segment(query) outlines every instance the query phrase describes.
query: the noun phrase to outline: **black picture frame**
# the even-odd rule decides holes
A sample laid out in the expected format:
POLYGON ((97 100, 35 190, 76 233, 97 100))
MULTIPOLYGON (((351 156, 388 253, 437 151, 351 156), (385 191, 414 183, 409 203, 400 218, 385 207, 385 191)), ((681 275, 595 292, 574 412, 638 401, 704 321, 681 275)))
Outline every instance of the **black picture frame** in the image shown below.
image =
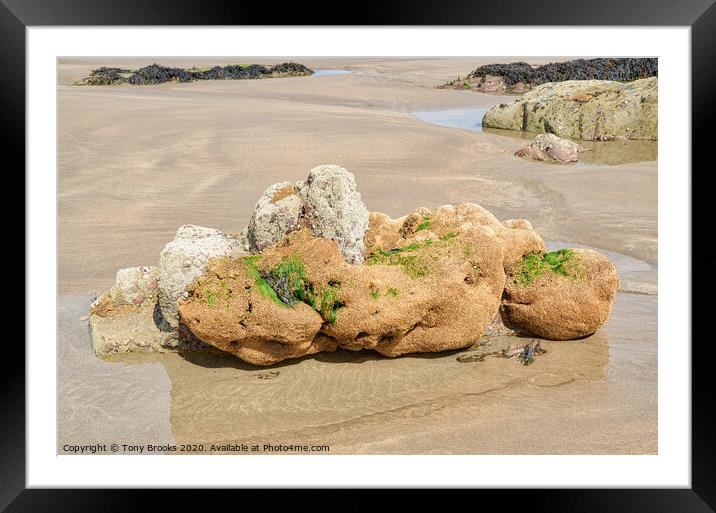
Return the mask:
MULTIPOLYGON (((575 4, 569 0, 544 1, 516 0, 486 3, 451 0, 394 3, 366 1, 349 5, 339 18, 327 20, 325 8, 298 3, 281 5, 240 1, 204 3, 185 0, 0 0, 0 112, 2 136, 0 143, 6 189, 7 200, 0 202, 5 219, 13 220, 3 234, 14 241, 12 254, 0 256, 4 269, 14 270, 4 283, 19 292, 30 270, 25 266, 24 247, 25 227, 17 219, 22 207, 12 203, 24 201, 24 183, 25 147, 25 28, 31 26, 148 25, 249 25, 260 19, 271 25, 406 25, 683 26, 691 27, 692 133, 692 234, 701 233, 696 225, 711 217, 707 212, 698 213, 693 207, 709 205, 709 187, 694 187, 696 166, 709 156, 714 115, 713 86, 716 73, 716 6, 713 0, 605 0, 575 4)), ((688 489, 486 490, 462 492, 487 496, 509 496, 510 509, 522 506, 554 512, 706 512, 716 507, 716 426, 710 413, 714 400, 708 336, 698 337, 695 326, 683 328, 692 346, 692 487, 688 489)), ((5 366, 0 375, 0 509, 7 511, 105 511, 141 509, 162 491, 128 490, 26 489, 25 440, 25 347, 18 343, 19 336, 5 339, 5 366)), ((186 506, 206 506, 206 501, 185 490, 172 490, 162 494, 163 509, 170 507, 170 502, 179 501, 186 506)), ((18 293, 3 296, 4 313, 13 312, 10 324, 20 325, 18 293)), ((350 492, 354 497, 341 500, 351 509, 373 506, 373 499, 361 493, 350 492)), ((708 319, 708 302, 691 299, 692 319, 708 319)), ((697 253, 692 244, 692 270, 712 261, 709 250, 697 253)), ((425 490, 414 490, 412 496, 427 505, 425 490)), ((234 492, 212 490, 212 502, 234 492)), ((272 500, 285 499, 285 493, 272 492, 272 500)), ((32 297, 25 298, 25 310, 32 308, 32 297)), ((266 492, 240 492, 243 498, 266 492)), ((329 492, 322 497, 332 503, 329 492)))

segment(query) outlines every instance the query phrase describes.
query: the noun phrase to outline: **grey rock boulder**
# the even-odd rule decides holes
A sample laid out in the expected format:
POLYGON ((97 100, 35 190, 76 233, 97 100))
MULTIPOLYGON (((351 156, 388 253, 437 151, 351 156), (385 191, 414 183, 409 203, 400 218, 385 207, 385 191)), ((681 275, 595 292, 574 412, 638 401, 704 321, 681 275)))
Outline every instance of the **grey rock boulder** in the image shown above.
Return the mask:
POLYGON ((368 229, 369 213, 356 189, 355 177, 344 168, 336 165, 322 165, 312 169, 306 181, 297 183, 295 188, 304 202, 304 215, 315 235, 335 240, 343 257, 348 263, 360 265, 363 261, 365 249, 364 237, 368 229))
POLYGON ((248 243, 248 250, 252 253, 259 253, 268 247, 280 241, 289 233, 298 229, 303 203, 290 182, 282 182, 269 186, 259 199, 257 203, 245 233, 248 243))
POLYGON ((218 256, 241 256, 246 254, 240 238, 231 236, 214 229, 191 225, 184 225, 178 229, 174 240, 168 243, 160 253, 158 277, 158 299, 163 319, 171 328, 175 328, 179 325, 178 312, 178 302, 186 291, 188 286, 202 274, 210 258, 218 256))

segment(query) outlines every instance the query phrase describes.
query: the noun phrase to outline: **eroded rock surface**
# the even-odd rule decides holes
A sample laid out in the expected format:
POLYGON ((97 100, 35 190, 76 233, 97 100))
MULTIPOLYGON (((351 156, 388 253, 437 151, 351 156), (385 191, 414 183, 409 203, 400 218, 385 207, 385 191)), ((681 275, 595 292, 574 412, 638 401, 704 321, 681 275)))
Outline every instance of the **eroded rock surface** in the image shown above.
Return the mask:
POLYGON ((658 138, 657 112, 658 108, 658 79, 654 77, 625 83, 599 80, 574 80, 540 85, 524 95, 513 103, 497 105, 486 112, 483 118, 483 126, 487 127, 541 133, 551 133, 563 138, 578 140, 609 140, 617 138, 654 140, 658 138))
POLYGON ((334 240, 315 236, 308 230, 302 229, 289 235, 285 242, 268 249, 260 256, 241 259, 213 259, 207 272, 191 287, 189 298, 180 302, 181 319, 199 339, 259 365, 271 364, 286 358, 304 355, 336 345, 348 349, 372 349, 387 356, 461 348, 472 344, 490 323, 496 314, 504 282, 501 241, 487 227, 476 225, 454 233, 452 225, 436 220, 430 232, 413 234, 399 240, 399 245, 391 248, 374 248, 362 266, 347 264, 334 240), (286 278, 286 292, 274 290, 272 275, 286 278))

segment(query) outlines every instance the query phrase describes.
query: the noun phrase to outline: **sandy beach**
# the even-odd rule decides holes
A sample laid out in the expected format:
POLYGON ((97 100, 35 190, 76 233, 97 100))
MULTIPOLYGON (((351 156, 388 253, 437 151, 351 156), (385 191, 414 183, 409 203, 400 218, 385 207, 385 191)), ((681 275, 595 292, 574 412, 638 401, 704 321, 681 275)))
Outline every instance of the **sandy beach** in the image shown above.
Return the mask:
MULTIPOLYGON (((125 442, 142 443, 293 443, 330 445, 330 454, 656 454, 657 447, 657 162, 653 160, 616 165, 561 166, 522 160, 512 154, 526 142, 518 137, 446 127, 422 121, 413 113, 446 109, 483 109, 515 98, 435 87, 481 65, 506 59, 292 58, 157 59, 61 59, 58 64, 59 210, 59 453, 65 444, 125 442), (616 264, 622 283, 608 324, 596 334, 583 340, 542 343, 548 352, 529 366, 498 357, 463 364, 456 358, 476 349, 389 359, 367 351, 325 353, 261 369, 227 354, 209 353, 138 355, 99 359, 93 353, 85 317, 94 293, 109 289, 119 268, 155 264, 159 253, 181 224, 190 223, 237 233, 247 224, 257 198, 271 183, 304 179, 310 169, 321 164, 339 164, 354 174, 367 209, 397 217, 418 208, 475 201, 502 219, 526 218, 553 247, 584 246, 604 251, 616 264), (146 86, 78 86, 73 84, 98 66, 139 67, 154 62, 185 67, 242 62, 272 64, 292 59, 315 69, 350 69, 350 74, 233 81, 207 81, 146 86)), ((510 337, 489 337, 483 341, 495 348, 507 346, 510 337)), ((535 65, 556 59, 528 59, 535 65)))

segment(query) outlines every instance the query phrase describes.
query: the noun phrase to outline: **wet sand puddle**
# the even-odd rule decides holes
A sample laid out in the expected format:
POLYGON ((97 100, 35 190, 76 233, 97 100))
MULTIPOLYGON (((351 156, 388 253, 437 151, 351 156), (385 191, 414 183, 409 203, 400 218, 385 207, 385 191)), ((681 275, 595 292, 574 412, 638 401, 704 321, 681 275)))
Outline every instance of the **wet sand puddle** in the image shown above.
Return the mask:
POLYGON ((489 358, 470 361, 468 356, 490 353, 516 343, 523 344, 531 340, 510 336, 488 336, 467 350, 429 355, 414 355, 391 359, 366 351, 356 353, 343 350, 276 365, 265 369, 242 362, 231 355, 213 351, 178 354, 148 355, 127 355, 105 358, 105 362, 132 364, 162 363, 171 381, 170 429, 177 443, 294 443, 308 439, 326 439, 346 428, 375 425, 385 421, 417 419, 493 391, 525 385, 551 387, 579 380, 604 379, 608 356, 608 336, 599 334, 581 341, 563 342, 541 342, 546 351, 532 365, 523 365, 516 359, 489 358))
MULTIPOLYGON (((612 141, 577 141, 588 150, 579 154, 579 161, 574 165, 578 166, 591 165, 614 165, 657 160, 658 154, 658 142, 654 141, 628 140, 616 140, 612 141)), ((537 134, 529 132, 482 127, 482 119, 488 109, 482 108, 461 108, 430 111, 412 112, 414 116, 423 121, 441 126, 463 129, 531 141, 537 134)))
POLYGON ((343 75, 352 73, 352 70, 336 69, 316 69, 311 76, 314 77, 326 76, 337 75, 343 75))

